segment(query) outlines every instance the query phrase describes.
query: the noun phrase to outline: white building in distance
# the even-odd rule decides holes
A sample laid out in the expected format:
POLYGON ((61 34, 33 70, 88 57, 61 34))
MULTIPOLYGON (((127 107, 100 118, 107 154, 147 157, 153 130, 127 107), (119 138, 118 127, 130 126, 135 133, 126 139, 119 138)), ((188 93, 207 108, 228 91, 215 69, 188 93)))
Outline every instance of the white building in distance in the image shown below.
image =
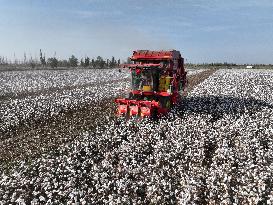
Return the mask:
POLYGON ((253 68, 255 67, 251 65, 247 65, 246 68, 249 69, 253 68))

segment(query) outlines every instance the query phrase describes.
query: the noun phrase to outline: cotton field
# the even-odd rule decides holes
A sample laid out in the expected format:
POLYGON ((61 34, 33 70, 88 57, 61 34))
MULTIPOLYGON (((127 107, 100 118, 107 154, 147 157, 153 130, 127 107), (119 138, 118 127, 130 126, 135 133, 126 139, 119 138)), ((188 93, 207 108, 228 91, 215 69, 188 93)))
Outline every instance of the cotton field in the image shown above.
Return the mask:
POLYGON ((115 69, 103 69, 103 70, 49 71, 4 72, 0 73, 0 77, 3 81, 0 86, 0 91, 2 100, 0 106, 0 123, 1 121, 0 130, 4 130, 12 126, 25 122, 30 119, 46 118, 58 114, 62 111, 76 107, 80 104, 80 105, 100 100, 107 97, 114 96, 118 93, 129 88, 128 81, 123 80, 129 77, 127 72, 119 72, 115 69))
MULTIPOLYGON (((9 152, 23 149, 28 143, 16 144, 24 141, 19 133, 14 131, 20 124, 29 123, 28 137, 32 137, 33 144, 41 135, 41 129, 31 128, 33 119, 40 118, 42 127, 44 121, 53 116, 58 127, 58 133, 47 124, 45 137, 49 138, 46 144, 73 133, 73 139, 51 147, 45 152, 41 151, 37 157, 26 151, 9 158, 17 162, 7 170, 3 168, 6 161, 1 160, 0 177, 0 204, 18 203, 25 204, 273 204, 273 97, 273 72, 264 70, 218 70, 191 90, 180 105, 173 109, 168 115, 156 121, 145 120, 138 122, 113 118, 113 107, 111 103, 116 95, 122 95, 129 87, 128 74, 116 71, 105 73, 98 85, 92 85, 98 80, 93 80, 94 73, 90 73, 90 82, 87 75, 78 74, 85 80, 86 86, 14 97, 0 101, 0 120, 3 136, 0 147, 10 146, 9 152), (83 107, 89 108, 88 103, 92 103, 96 109, 78 114, 76 109, 83 107), (74 110, 71 115, 63 115, 62 112, 74 110), (9 131, 16 134, 8 135, 9 131), (84 128, 77 126, 84 124, 84 128), (111 75, 115 76, 114 82, 111 75), (104 107, 100 111, 99 106, 104 107), (96 114, 91 118, 92 113, 96 114), (11 140, 16 137, 16 141, 11 140)), ((10 91, 0 88, 3 95, 29 90, 36 91, 45 87, 59 86, 56 79, 50 83, 45 80, 37 80, 37 85, 22 84, 22 90, 19 83, 24 81, 17 80, 14 89, 11 82, 1 86, 10 87, 10 91)), ((74 77, 62 78, 65 85, 78 85, 74 77)), ((10 75, 5 82, 18 78, 10 75)), ((48 79, 54 79, 54 74, 48 79)))
MULTIPOLYGON (((129 73, 125 71, 119 72, 115 69, 105 69, 101 70, 92 70, 46 71, 31 71, 19 72, 13 71, 0 73, 0 77, 3 81, 0 86, 0 95, 3 99, 0 105, 0 123, 0 130, 4 130, 8 128, 22 123, 26 123, 29 119, 36 120, 34 119, 46 118, 50 116, 57 115, 63 111, 77 107, 79 105, 86 104, 106 98, 112 97, 129 89, 129 73)), ((200 69, 195 71, 191 70, 188 71, 189 76, 204 71, 200 69)))
POLYGON ((28 92, 35 92, 40 91, 46 89, 52 89, 56 88, 58 89, 70 87, 78 87, 82 85, 86 85, 93 84, 100 82, 106 82, 110 80, 119 80, 124 78, 129 77, 127 72, 118 73, 116 69, 94 69, 90 70, 86 69, 79 69, 77 70, 47 70, 25 71, 21 72, 15 71, 4 72, 0 72, 0 77, 1 81, 0 88, 0 95, 4 97, 5 95, 10 96, 16 96, 16 95, 28 92))

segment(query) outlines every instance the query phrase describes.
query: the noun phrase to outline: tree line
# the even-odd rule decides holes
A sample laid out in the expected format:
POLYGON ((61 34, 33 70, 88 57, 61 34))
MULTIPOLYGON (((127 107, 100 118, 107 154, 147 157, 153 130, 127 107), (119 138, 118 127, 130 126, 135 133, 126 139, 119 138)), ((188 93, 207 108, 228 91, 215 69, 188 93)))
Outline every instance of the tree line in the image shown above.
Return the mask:
POLYGON ((231 63, 225 62, 223 63, 217 62, 213 63, 200 63, 196 64, 192 63, 185 63, 186 66, 194 67, 198 66, 209 67, 213 66, 214 67, 229 67, 244 66, 249 66, 247 65, 256 66, 273 66, 273 64, 245 64, 247 63, 241 64, 231 63))
MULTIPOLYGON (((86 57, 79 59, 73 55, 67 59, 59 59, 55 57, 56 53, 55 52, 54 57, 46 58, 45 54, 44 53, 43 54, 41 49, 40 48, 39 59, 35 58, 32 58, 32 55, 28 60, 26 55, 24 52, 24 59, 20 61, 15 58, 15 53, 14 56, 14 61, 8 60, 7 57, 0 56, 0 65, 16 65, 29 66, 33 68, 38 67, 49 67, 53 68, 62 67, 80 67, 92 69, 111 68, 119 67, 120 66, 121 62, 121 60, 114 57, 110 59, 103 59, 103 57, 99 56, 95 57, 97 58, 92 58, 86 57)), ((213 62, 215 63, 201 63, 196 64, 192 63, 185 63, 186 66, 194 67, 199 66, 209 67, 210 66, 224 66, 228 67, 235 66, 244 66, 248 65, 259 66, 272 66, 272 64, 242 64, 242 65, 234 63, 229 63, 225 62, 223 63, 217 62, 213 62)), ((126 59, 126 60, 122 62, 123 63, 131 63, 130 57, 126 59)))
POLYGON ((92 58, 86 57, 79 59, 73 55, 67 59, 59 59, 55 57, 56 53, 53 57, 46 58, 45 54, 43 53, 41 49, 40 48, 39 59, 33 59, 31 56, 28 60, 25 53, 24 55, 24 59, 25 60, 21 61, 15 59, 13 63, 5 57, 0 56, 0 65, 11 65, 13 64, 18 65, 29 66, 33 68, 38 67, 49 67, 53 68, 64 67, 81 67, 93 69, 112 68, 119 67, 121 63, 121 59, 116 59, 113 55, 111 59, 103 59, 103 57, 99 56, 95 57, 97 58, 92 58))

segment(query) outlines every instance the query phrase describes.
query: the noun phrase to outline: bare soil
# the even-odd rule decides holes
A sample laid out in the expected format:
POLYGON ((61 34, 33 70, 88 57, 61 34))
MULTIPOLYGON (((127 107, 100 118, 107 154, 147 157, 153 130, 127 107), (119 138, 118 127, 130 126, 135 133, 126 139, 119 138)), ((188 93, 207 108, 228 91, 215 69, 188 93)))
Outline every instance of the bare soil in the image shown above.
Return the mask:
POLYGON ((202 72, 198 73, 194 75, 189 76, 188 79, 188 88, 187 86, 188 91, 194 90, 192 89, 197 85, 202 82, 215 72, 216 72, 216 69, 208 69, 210 70, 206 70, 202 72))

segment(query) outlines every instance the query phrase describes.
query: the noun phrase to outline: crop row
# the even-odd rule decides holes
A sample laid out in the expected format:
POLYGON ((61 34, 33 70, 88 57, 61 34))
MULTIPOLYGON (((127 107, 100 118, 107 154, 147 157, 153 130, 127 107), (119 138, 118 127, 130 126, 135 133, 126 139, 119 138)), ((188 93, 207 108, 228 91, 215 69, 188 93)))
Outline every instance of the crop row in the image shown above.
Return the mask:
POLYGON ((0 130, 4 131, 5 130, 11 127, 25 123, 30 123, 36 120, 46 119, 50 117, 55 116, 61 113, 72 109, 76 109, 81 107, 84 105, 96 102, 101 100, 105 98, 113 97, 126 90, 129 85, 128 81, 119 81, 117 82, 99 84, 95 86, 90 86, 82 88, 78 88, 69 90, 63 90, 59 92, 47 93, 36 96, 28 96, 22 99, 13 99, 9 100, 1 101, 0 108, 0 130))

